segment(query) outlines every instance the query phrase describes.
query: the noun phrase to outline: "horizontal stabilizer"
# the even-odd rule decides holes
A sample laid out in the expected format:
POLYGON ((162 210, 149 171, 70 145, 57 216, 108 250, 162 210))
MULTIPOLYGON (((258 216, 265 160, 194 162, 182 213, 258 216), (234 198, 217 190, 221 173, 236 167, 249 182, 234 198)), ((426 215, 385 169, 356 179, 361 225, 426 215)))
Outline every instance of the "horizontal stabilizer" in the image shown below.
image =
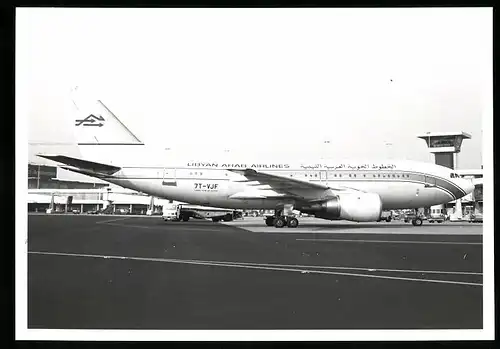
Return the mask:
MULTIPOLYGON (((118 172, 122 168, 114 166, 80 159, 62 155, 48 155, 38 154, 37 156, 65 164, 74 167, 81 171, 74 171, 87 174, 94 174, 98 173, 108 175, 118 172)), ((63 167, 68 170, 72 170, 74 169, 63 167)))
POLYGON ((65 166, 59 166, 63 169, 71 171, 77 173, 85 175, 92 177, 99 178, 104 180, 108 177, 111 176, 107 174, 94 172, 89 170, 81 169, 75 167, 65 166))

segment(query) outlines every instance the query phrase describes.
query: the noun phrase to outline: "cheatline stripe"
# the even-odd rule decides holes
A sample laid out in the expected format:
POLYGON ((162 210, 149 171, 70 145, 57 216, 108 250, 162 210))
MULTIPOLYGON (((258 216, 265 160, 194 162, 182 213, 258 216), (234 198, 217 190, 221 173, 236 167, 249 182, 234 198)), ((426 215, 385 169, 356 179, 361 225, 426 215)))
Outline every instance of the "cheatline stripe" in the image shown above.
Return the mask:
MULTIPOLYGON (((222 181, 226 182, 231 181, 229 178, 225 178, 187 177, 165 178, 159 177, 135 177, 115 176, 110 175, 101 177, 99 178, 114 180, 162 180, 166 179, 173 180, 193 180, 216 181, 222 181)), ((335 182, 394 182, 401 182, 421 184, 429 184, 424 181, 396 178, 392 179, 354 178, 341 178, 343 179, 328 180, 328 183, 333 186, 335 182)), ((456 195, 462 196, 463 191, 458 192, 457 190, 451 191, 444 187, 440 186, 436 183, 435 188, 441 190, 445 192, 451 196, 452 200, 455 200, 459 197, 456 195)), ((310 182, 317 183, 324 183, 324 181, 317 180, 313 180, 310 182)), ((303 183, 307 186, 307 181, 303 183)))

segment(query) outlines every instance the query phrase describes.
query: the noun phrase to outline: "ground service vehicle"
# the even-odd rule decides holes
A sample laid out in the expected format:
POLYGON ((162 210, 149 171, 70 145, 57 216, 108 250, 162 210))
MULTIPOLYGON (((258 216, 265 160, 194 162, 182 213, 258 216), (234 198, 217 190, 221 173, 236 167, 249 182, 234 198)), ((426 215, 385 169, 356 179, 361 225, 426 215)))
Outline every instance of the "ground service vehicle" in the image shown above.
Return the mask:
POLYGON ((171 203, 163 205, 162 216, 165 221, 178 221, 179 219, 179 205, 171 203))
POLYGON ((435 222, 440 223, 444 222, 446 219, 445 209, 441 208, 431 208, 430 213, 428 217, 428 221, 431 223, 435 222))
POLYGON ((469 218, 469 222, 472 223, 483 223, 483 214, 479 212, 477 213, 471 213, 469 218))
POLYGON ((383 220, 387 221, 385 222, 390 222, 393 218, 392 212, 390 211, 383 211, 380 216, 379 220, 376 221, 379 222, 383 220))
POLYGON ((229 209, 223 209, 191 205, 170 203, 163 205, 163 211, 162 216, 165 221, 187 221, 191 218, 204 219, 211 219, 215 222, 224 221, 230 221, 242 217, 242 212, 229 209))
POLYGON ((428 218, 421 214, 409 213, 404 216, 404 221, 405 223, 412 222, 413 225, 418 226, 422 225, 424 220, 428 220, 426 219, 428 218))

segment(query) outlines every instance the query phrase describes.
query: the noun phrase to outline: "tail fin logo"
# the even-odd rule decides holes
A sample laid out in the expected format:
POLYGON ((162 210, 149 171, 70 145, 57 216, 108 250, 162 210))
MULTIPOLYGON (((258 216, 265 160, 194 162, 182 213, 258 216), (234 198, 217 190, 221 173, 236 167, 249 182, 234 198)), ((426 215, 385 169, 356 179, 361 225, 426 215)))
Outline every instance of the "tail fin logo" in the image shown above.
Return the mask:
POLYGON ((87 126, 93 126, 102 127, 104 124, 105 119, 102 115, 96 116, 92 114, 83 119, 77 120, 76 121, 75 126, 82 126, 80 125, 87 126))

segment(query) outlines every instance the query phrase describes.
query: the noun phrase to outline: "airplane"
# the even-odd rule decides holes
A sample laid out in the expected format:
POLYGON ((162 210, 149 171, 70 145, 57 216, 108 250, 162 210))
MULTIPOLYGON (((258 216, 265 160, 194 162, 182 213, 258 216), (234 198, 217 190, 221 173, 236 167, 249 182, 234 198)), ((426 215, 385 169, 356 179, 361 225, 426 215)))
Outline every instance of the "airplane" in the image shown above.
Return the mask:
MULTIPOLYGON (((171 159, 166 151, 159 151, 145 145, 99 100, 82 97, 78 89, 74 89, 71 96, 72 110, 68 115, 74 116, 74 129, 81 157, 72 157, 62 154, 36 154, 40 157, 61 163, 62 168, 157 197, 198 205, 232 209, 274 209, 274 215, 266 217, 265 222, 267 226, 296 228, 299 223, 292 211, 297 211, 327 220, 346 220, 358 222, 378 221, 383 210, 420 208, 446 203, 461 198, 474 190, 473 181, 462 178, 451 169, 434 164, 407 160, 313 160, 289 162, 285 161, 259 161, 255 159, 211 159, 200 161, 171 159)), ((422 226, 422 219, 416 217, 411 221, 414 226, 422 226)))

